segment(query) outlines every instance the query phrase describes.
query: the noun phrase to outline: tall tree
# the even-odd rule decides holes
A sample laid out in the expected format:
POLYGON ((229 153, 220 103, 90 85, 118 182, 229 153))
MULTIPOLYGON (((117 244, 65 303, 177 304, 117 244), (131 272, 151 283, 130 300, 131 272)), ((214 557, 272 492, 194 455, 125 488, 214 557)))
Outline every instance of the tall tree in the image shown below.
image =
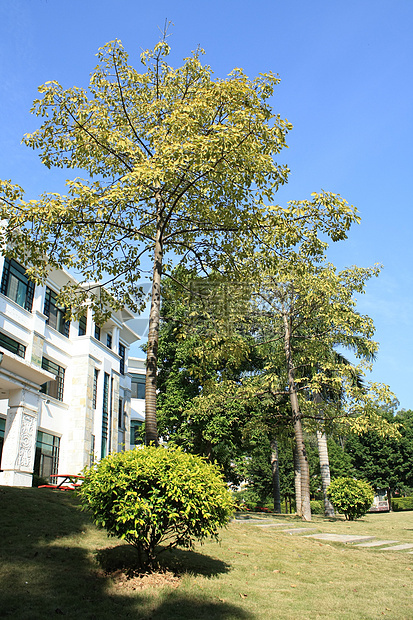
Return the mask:
POLYGON ((271 111, 268 101, 280 79, 269 72, 251 80, 239 69, 235 69, 224 79, 213 79, 210 66, 201 64, 202 49, 195 50, 177 70, 166 63, 170 50, 165 36, 153 49, 141 53, 142 73, 132 66, 119 40, 108 43, 98 51, 99 62, 90 78, 89 88, 64 88, 56 81, 46 82, 39 90, 42 97, 34 102, 32 112, 43 119, 40 128, 24 137, 24 143, 37 151, 44 166, 80 170, 86 177, 67 180, 67 194, 45 193, 36 200, 24 201, 22 188, 5 181, 0 183, 0 217, 7 221, 2 232, 9 254, 31 265, 29 274, 43 280, 49 267, 65 267, 75 270, 80 280, 79 286, 69 286, 61 292, 60 300, 75 313, 84 312, 85 303, 90 303, 98 320, 103 320, 107 307, 138 309, 143 293, 138 281, 147 270, 146 255, 151 259, 151 298, 147 355, 146 401, 146 441, 157 443, 156 392, 158 340, 162 276, 171 272, 172 264, 179 262, 203 273, 224 270, 234 278, 251 277, 251 256, 257 252, 261 259, 252 276, 258 278, 263 265, 268 265, 305 237, 315 253, 319 245, 318 231, 336 240, 344 237, 351 223, 357 219, 354 209, 338 196, 326 193, 314 195, 310 201, 291 202, 285 209, 272 204, 276 191, 287 180, 288 170, 273 159, 283 149, 290 124, 271 111))
MULTIPOLYGON (((300 477, 300 488, 297 494, 298 503, 297 510, 304 520, 311 520, 309 467, 303 432, 303 419, 312 420, 314 429, 320 417, 318 397, 325 391, 340 393, 341 399, 331 400, 323 409, 323 414, 333 419, 339 417, 352 427, 355 423, 359 431, 373 422, 381 427, 382 423, 374 413, 373 399, 352 381, 355 368, 338 363, 332 353, 337 346, 351 347, 361 364, 359 371, 376 350, 377 344, 371 339, 374 331, 373 323, 369 317, 360 315, 355 308, 355 293, 362 293, 367 280, 378 273, 378 268, 365 269, 354 267, 337 273, 333 266, 320 260, 309 262, 301 250, 296 261, 278 265, 276 275, 269 275, 266 285, 257 291, 262 319, 262 340, 271 343, 267 372, 270 377, 274 371, 273 359, 276 355, 284 357, 285 381, 290 401, 297 453, 297 473, 300 477), (357 422, 352 418, 357 415, 357 422)), ((392 396, 381 386, 381 394, 388 399, 392 396)))
POLYGON ((413 412, 403 410, 395 414, 398 402, 394 402, 386 406, 381 405, 377 403, 376 408, 377 413, 390 424, 397 426, 399 433, 397 438, 391 435, 383 437, 371 431, 358 435, 349 435, 345 442, 345 451, 350 457, 356 474, 371 483, 376 490, 385 489, 387 493, 389 503, 391 507, 391 498, 396 490, 403 491, 413 486, 412 466, 413 462, 413 412))

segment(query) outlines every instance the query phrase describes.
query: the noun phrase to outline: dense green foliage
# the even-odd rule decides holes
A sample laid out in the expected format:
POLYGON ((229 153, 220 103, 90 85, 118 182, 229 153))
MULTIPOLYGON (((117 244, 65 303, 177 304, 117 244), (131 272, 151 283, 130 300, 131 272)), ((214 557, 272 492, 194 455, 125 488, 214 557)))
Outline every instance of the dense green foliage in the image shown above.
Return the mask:
POLYGON ((392 510, 396 512, 401 511, 413 510, 413 496, 408 496, 410 497, 403 497, 393 498, 391 504, 392 502, 392 510))
POLYGON ((324 515, 324 510, 325 512, 324 506, 324 502, 321 500, 311 500, 310 505, 312 514, 324 515))
POLYGON ((344 514, 347 519, 352 521, 366 514, 372 504, 374 497, 374 492, 371 486, 367 482, 349 477, 341 477, 333 480, 328 488, 327 493, 330 500, 334 507, 339 513, 344 514))
POLYGON ((351 459, 356 476, 365 479, 376 489, 387 489, 392 495, 396 489, 401 492, 409 491, 413 484, 413 410, 402 410, 395 415, 394 411, 397 403, 391 407, 387 408, 378 408, 378 414, 391 424, 397 424, 400 435, 399 440, 389 437, 379 437, 376 433, 368 432, 359 436, 352 435, 347 438, 345 444, 345 452, 351 459))
POLYGON ((202 540, 208 537, 218 538, 218 529, 227 523, 233 508, 231 496, 218 469, 198 456, 184 453, 178 448, 157 448, 151 446, 130 451, 111 454, 96 465, 85 471, 85 479, 79 491, 80 500, 84 509, 91 511, 96 524, 106 529, 110 535, 124 539, 138 550, 140 564, 152 566, 160 550, 178 546, 190 548, 195 540, 202 540))

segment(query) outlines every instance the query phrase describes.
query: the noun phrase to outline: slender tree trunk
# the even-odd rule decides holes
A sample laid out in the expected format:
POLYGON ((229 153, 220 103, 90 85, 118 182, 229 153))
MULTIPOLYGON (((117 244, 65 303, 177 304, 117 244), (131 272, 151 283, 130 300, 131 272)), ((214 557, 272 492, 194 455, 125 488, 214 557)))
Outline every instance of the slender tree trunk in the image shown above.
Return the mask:
POLYGON ((279 469, 278 450, 278 446, 277 441, 275 438, 270 441, 271 447, 271 457, 272 479, 273 496, 274 504, 274 511, 277 513, 281 513, 281 505, 280 486, 279 469))
POLYGON ((328 452, 327 437, 324 428, 324 416, 321 408, 322 402, 322 398, 320 394, 316 393, 314 397, 314 401, 318 407, 320 415, 318 421, 321 430, 317 429, 316 433, 319 456, 320 468, 324 505, 325 516, 333 517, 335 515, 333 506, 327 496, 327 489, 331 482, 330 473, 328 452))
POLYGON ((330 476, 329 459, 328 455, 327 438, 324 431, 317 430, 316 433, 319 456, 321 477, 323 494, 325 516, 333 517, 335 515, 333 506, 327 496, 327 490, 331 480, 330 476))
POLYGON ((392 501, 391 503, 392 495, 392 491, 390 487, 388 487, 387 490, 387 498, 389 509, 389 511, 392 511, 392 501))
POLYGON ((298 400, 297 389, 295 381, 291 347, 291 332, 287 312, 283 308, 284 340, 284 345, 288 371, 288 384, 295 438, 298 454, 301 476, 301 509, 297 508, 298 514, 301 514, 301 518, 306 521, 311 521, 310 490, 310 483, 309 468, 305 445, 303 439, 301 416, 298 400))
POLYGON ((302 516, 301 513, 301 474, 299 458, 297 447, 294 441, 293 453, 294 459, 294 478, 295 492, 296 512, 298 516, 302 516))
POLYGON ((161 297, 161 280, 163 255, 162 232, 163 221, 161 215, 162 204, 160 196, 156 195, 157 207, 157 224, 154 255, 152 288, 151 303, 149 321, 149 328, 147 348, 146 379, 145 390, 145 441, 146 445, 153 444, 158 446, 158 439, 156 409, 157 377, 157 363, 159 332, 161 297))

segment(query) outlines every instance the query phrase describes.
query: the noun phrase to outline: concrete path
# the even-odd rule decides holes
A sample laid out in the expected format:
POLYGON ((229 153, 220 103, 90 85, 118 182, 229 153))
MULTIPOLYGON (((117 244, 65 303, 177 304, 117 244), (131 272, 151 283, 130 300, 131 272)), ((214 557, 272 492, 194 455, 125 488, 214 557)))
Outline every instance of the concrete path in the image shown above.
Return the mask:
POLYGON ((264 528, 271 527, 283 527, 286 525, 282 523, 259 523, 255 523, 256 527, 260 527, 264 528))
POLYGON ((359 543, 354 546, 359 547, 367 547, 367 548, 371 547, 375 547, 382 546, 388 544, 398 543, 400 541, 394 540, 375 540, 375 541, 364 543, 359 543))
POLYGON ((318 540, 322 540, 334 542, 340 542, 345 544, 349 544, 357 542, 363 542, 374 539, 374 536, 347 535, 343 534, 317 533, 319 534, 311 534, 306 537, 314 538, 318 540))
MULTIPOLYGON (((286 528, 286 523, 274 522, 264 517, 262 519, 258 518, 251 518, 247 517, 240 517, 232 519, 232 522, 250 524, 257 527, 266 528, 283 528, 278 531, 292 535, 303 535, 303 537, 311 538, 318 540, 348 544, 352 544, 356 547, 367 548, 374 548, 378 551, 405 551, 413 548, 413 543, 401 543, 396 540, 378 540, 373 536, 352 535, 346 534, 318 533, 306 534, 306 532, 315 530, 316 528, 307 526, 286 528)), ((413 555, 413 551, 406 552, 413 555)))
POLYGON ((316 529, 317 528, 307 527, 303 527, 299 528, 285 529, 279 531, 291 534, 301 534, 307 531, 311 531, 316 529))
POLYGON ((409 549, 413 548, 413 544, 405 543, 403 544, 401 544, 389 547, 385 547, 379 550, 382 551, 397 551, 402 550, 409 549))

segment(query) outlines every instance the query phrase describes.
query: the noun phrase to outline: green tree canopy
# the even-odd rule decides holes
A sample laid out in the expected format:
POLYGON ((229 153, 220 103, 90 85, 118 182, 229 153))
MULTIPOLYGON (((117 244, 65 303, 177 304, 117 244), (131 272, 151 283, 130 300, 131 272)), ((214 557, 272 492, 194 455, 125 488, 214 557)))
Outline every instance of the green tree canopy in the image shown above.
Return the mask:
POLYGON ((10 255, 30 265, 29 274, 43 280, 49 267, 66 267, 78 273, 80 286, 68 286, 61 294, 61 301, 74 312, 83 313, 86 301, 90 302, 98 320, 102 320, 108 307, 128 306, 137 311, 143 295, 139 280, 147 270, 144 256, 151 257, 151 303, 147 357, 146 402, 146 440, 157 443, 156 404, 157 351, 162 278, 178 262, 204 274, 224 270, 232 279, 259 278, 262 271, 299 242, 306 241, 309 256, 321 250, 320 233, 337 240, 345 237, 350 224, 358 219, 354 209, 340 197, 330 193, 313 194, 311 200, 291 201, 285 209, 274 204, 276 190, 287 181, 288 169, 274 160, 285 146, 290 124, 272 111, 268 103, 280 78, 270 72, 251 80, 237 67, 225 79, 213 78, 210 66, 201 63, 201 48, 186 58, 182 66, 174 69, 167 61, 170 50, 165 37, 153 49, 141 53, 142 71, 132 66, 120 41, 110 42, 98 51, 98 64, 90 76, 89 88, 65 88, 56 81, 46 82, 39 90, 42 97, 36 100, 31 111, 43 121, 39 129, 24 137, 24 143, 37 151, 44 166, 65 168, 84 175, 67 180, 67 194, 44 193, 36 200, 24 200, 24 190, 8 181, 0 182, 4 242, 10 255))

